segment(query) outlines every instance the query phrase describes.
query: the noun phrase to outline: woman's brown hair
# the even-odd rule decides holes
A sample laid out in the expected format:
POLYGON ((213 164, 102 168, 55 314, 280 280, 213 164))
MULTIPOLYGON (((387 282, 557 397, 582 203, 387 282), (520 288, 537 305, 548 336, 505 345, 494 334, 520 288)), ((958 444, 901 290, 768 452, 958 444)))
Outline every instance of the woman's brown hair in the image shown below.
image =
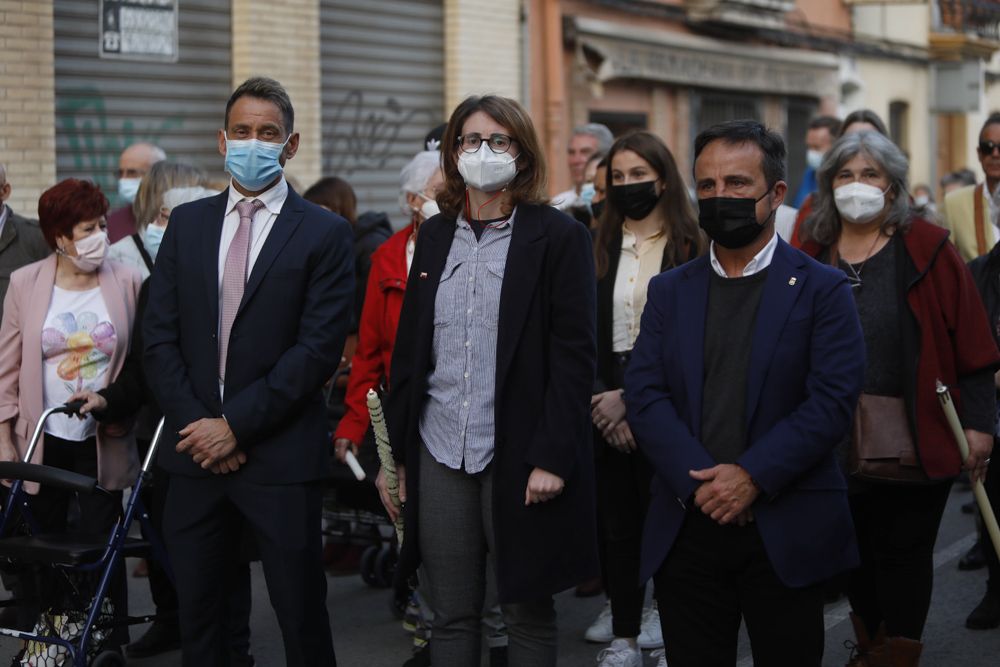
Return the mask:
POLYGON ((344 180, 338 177, 324 177, 307 189, 303 195, 306 200, 324 207, 346 219, 353 226, 357 221, 357 199, 352 187, 344 180))
POLYGON ((463 212, 466 204, 466 185, 458 169, 459 137, 465 122, 475 112, 482 111, 509 131, 513 140, 517 142, 518 153, 516 162, 518 171, 514 179, 505 189, 509 196, 511 206, 546 203, 546 165, 539 141, 528 112, 515 100, 494 95, 468 97, 460 103, 452 114, 442 138, 441 150, 444 187, 437 197, 438 206, 447 217, 456 218, 463 212))
POLYGON ((612 196, 612 165, 615 154, 630 149, 649 164, 664 187, 657 206, 663 221, 663 231, 667 238, 667 245, 664 252, 669 254, 671 266, 677 266, 686 262, 693 256, 701 255, 705 250, 704 238, 699 228, 694 208, 673 156, 659 137, 647 131, 635 131, 618 138, 612 146, 607 156, 606 189, 606 204, 598 225, 598 234, 594 248, 597 278, 602 278, 607 273, 609 264, 608 246, 611 239, 620 232, 625 219, 624 212, 617 207, 612 196))

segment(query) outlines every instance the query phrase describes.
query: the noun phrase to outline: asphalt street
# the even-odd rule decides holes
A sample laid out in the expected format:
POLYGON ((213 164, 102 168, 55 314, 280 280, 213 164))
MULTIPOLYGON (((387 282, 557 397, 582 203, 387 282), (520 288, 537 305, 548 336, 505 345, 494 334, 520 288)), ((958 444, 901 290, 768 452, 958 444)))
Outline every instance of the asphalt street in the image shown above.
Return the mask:
MULTIPOLYGON (((964 619, 981 597, 985 584, 985 571, 960 572, 956 563, 974 540, 973 520, 960 512, 960 505, 972 497, 968 491, 954 490, 944 517, 936 548, 934 597, 924 637, 925 649, 921 665, 929 667, 995 667, 1000 664, 1000 629, 989 631, 971 631, 964 628, 964 619)), ((412 640, 390 613, 388 591, 369 587, 358 576, 328 577, 328 604, 339 666, 399 667, 409 655, 412 640)), ((600 645, 588 644, 582 638, 584 630, 600 610, 604 598, 577 599, 569 592, 557 597, 560 628, 560 666, 579 667, 595 665, 600 645)), ((258 666, 268 667, 285 665, 280 632, 271 611, 262 571, 256 565, 253 575, 254 608, 252 618, 253 650, 258 666)), ((826 642, 824 666, 839 667, 846 663, 849 653, 843 642, 852 638, 846 601, 842 600, 826 607, 826 642)), ((145 579, 129 578, 131 613, 152 612, 145 579)), ((180 653, 175 651, 152 658, 128 662, 135 667, 166 667, 180 664, 180 653)), ((3 637, 0 641, 0 664, 5 664, 15 652, 15 641, 3 637)), ((738 667, 748 667, 753 664, 748 641, 743 636, 738 667)), ((646 655, 646 667, 653 667, 654 661, 646 655)), ((133 636, 138 636, 142 628, 133 628, 133 636)))

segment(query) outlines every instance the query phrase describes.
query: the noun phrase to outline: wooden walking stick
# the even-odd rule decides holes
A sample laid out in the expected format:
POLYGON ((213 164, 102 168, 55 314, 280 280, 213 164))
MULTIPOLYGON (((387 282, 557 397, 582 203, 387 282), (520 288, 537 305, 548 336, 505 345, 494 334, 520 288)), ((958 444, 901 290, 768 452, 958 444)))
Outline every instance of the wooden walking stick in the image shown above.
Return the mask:
MULTIPOLYGON (((969 453, 969 446, 947 386, 938 379, 936 392, 959 447, 963 463, 967 460, 969 453)), ((983 520, 994 548, 1000 559, 1000 528, 981 479, 973 482, 973 492, 983 520)))
MULTIPOLYGON (((393 457, 381 402, 376 392, 370 388, 367 394, 367 404, 376 444, 377 451, 390 499, 397 508, 402 507, 399 497, 399 488, 395 462, 393 457)), ((394 522, 398 542, 401 546, 403 539, 403 522, 401 513, 394 522)))

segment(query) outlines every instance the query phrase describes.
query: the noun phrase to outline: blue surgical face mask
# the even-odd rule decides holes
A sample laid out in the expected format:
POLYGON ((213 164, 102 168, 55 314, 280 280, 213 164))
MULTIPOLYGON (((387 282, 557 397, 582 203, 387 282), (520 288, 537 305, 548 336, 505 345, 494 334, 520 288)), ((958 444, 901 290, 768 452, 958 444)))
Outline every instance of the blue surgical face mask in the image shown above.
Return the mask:
POLYGON ((166 228, 152 224, 148 224, 143 235, 143 244, 153 261, 155 262, 159 248, 161 244, 166 228))
POLYGON ((138 191, 141 180, 141 178, 120 178, 118 181, 118 195, 120 200, 125 203, 129 204, 133 203, 138 191))
POLYGON ((244 140, 230 140, 227 135, 226 142, 225 171, 229 173, 235 181, 250 191, 259 191, 272 182, 283 172, 279 160, 288 139, 279 144, 254 139, 244 140))
POLYGON ((585 182, 581 188, 579 198, 585 205, 590 205, 595 193, 595 188, 593 182, 585 182))

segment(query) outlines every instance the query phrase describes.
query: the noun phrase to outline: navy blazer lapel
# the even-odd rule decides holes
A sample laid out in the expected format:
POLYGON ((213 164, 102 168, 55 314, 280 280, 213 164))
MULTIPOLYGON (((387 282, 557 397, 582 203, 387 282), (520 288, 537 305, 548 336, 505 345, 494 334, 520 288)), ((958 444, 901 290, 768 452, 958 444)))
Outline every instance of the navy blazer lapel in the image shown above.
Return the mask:
POLYGON ((802 291, 808 276, 803 256, 792 249, 779 238, 768 272, 756 317, 752 341, 750 365, 747 380, 747 393, 746 414, 747 426, 751 423, 765 378, 783 329, 791 310, 802 291))
POLYGON ((508 252, 499 302, 496 381, 496 396, 501 396, 506 375, 511 363, 538 284, 545 257, 546 243, 540 206, 522 206, 515 212, 512 224, 512 235, 508 252))
POLYGON ((674 321, 666 321, 662 324, 666 327, 673 327, 677 331, 678 351, 690 408, 690 424, 694 436, 699 439, 700 431, 703 395, 704 371, 704 341, 711 267, 707 255, 692 262, 683 270, 685 278, 678 287, 676 313, 667 313, 667 317, 677 317, 674 321))
POLYGON ((244 309, 256 290, 262 282, 265 275, 302 220, 305 210, 304 200, 289 187, 286 200, 273 224, 248 278, 237 315, 244 309))
POLYGON ((210 321, 219 322, 219 274, 218 269, 222 231, 225 215, 225 209, 229 196, 229 188, 207 201, 206 222, 199 221, 195 224, 206 224, 209 236, 208 241, 203 248, 206 289, 206 294, 211 295, 207 300, 211 313, 210 321))

